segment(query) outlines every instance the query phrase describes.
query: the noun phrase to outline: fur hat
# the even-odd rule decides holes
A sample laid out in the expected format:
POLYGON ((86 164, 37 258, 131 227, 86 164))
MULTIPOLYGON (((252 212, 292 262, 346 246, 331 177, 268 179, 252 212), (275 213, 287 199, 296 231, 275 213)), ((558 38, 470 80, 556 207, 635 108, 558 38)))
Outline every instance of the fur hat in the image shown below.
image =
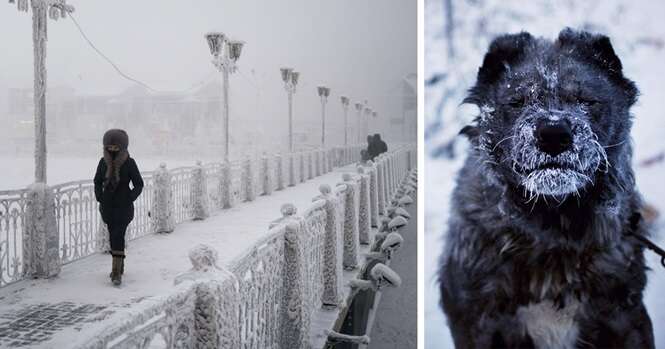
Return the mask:
POLYGON ((106 131, 103 137, 103 143, 104 147, 111 145, 117 145, 123 150, 127 150, 129 141, 128 135, 124 130, 120 129, 111 129, 106 131))

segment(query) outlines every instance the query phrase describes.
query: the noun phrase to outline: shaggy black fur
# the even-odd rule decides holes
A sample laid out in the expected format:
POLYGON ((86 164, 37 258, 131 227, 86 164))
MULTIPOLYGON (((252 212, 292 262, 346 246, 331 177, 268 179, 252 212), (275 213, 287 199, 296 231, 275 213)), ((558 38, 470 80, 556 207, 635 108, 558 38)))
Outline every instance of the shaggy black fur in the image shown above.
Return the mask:
MULTIPOLYGON (((638 92, 633 82, 623 76, 621 63, 607 37, 565 28, 554 42, 525 33, 501 36, 493 41, 478 73, 476 84, 465 101, 479 106, 482 112, 473 125, 462 130, 471 140, 473 148, 459 174, 452 200, 452 209, 439 276, 442 303, 457 348, 512 347, 653 348, 652 325, 642 301, 642 293, 647 280, 642 246, 626 235, 631 229, 629 220, 641 207, 641 199, 635 188, 631 161, 632 153, 629 134, 632 121, 629 110, 636 100, 638 92), (548 141, 538 133, 543 123, 555 126, 555 145, 561 153, 547 153, 548 141)), ((643 226, 637 224, 633 233, 646 236, 643 226)))

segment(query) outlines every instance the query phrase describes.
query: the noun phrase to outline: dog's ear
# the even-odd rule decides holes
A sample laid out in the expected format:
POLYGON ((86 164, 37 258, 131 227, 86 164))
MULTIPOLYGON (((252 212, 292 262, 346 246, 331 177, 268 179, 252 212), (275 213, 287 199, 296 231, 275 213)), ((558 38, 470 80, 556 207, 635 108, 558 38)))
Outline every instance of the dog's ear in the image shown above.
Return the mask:
POLYGON ((478 72, 478 83, 491 84, 495 82, 500 78, 501 74, 505 72, 506 67, 516 63, 523 56, 526 46, 533 41, 533 37, 528 32, 520 32, 522 33, 503 35, 495 38, 490 45, 489 49, 484 58, 483 63, 478 72))
POLYGON ((511 65, 517 63, 523 56, 528 45, 535 40, 528 32, 522 32, 517 34, 509 34, 500 36, 494 39, 490 45, 488 51, 484 57, 483 62, 478 71, 476 85, 469 90, 469 95, 464 99, 463 103, 468 103, 480 105, 484 103, 489 86, 497 82, 500 78, 511 65))
POLYGON ((469 140, 472 140, 476 138, 480 135, 480 131, 478 127, 472 125, 468 125, 464 127, 459 131, 460 136, 461 135, 462 135, 466 136, 469 140))
POLYGON ((638 91, 634 83, 623 76, 622 65, 621 61, 614 50, 610 40, 606 35, 594 34, 584 31, 576 31, 570 28, 566 28, 560 32, 556 44, 563 50, 567 50, 570 54, 594 65, 604 71, 610 79, 619 85, 624 91, 631 106, 637 98, 638 91))

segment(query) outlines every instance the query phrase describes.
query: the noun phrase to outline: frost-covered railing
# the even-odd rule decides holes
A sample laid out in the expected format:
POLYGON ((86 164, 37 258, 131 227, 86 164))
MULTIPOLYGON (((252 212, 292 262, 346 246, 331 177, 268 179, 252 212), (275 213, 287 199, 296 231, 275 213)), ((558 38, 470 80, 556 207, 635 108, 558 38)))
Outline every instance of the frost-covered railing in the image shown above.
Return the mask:
POLYGON ((130 313, 121 315, 123 321, 113 321, 113 325, 96 334, 84 348, 115 348, 140 347, 189 348, 199 347, 256 349, 271 348, 308 348, 311 317, 320 307, 333 308, 342 306, 342 270, 360 268, 359 245, 369 243, 369 228, 379 223, 378 191, 384 191, 382 207, 387 205, 401 182, 416 164, 416 146, 405 146, 358 167, 357 173, 344 173, 337 184, 320 186, 320 194, 313 198, 311 205, 300 214, 292 204, 286 204, 281 208, 282 217, 272 223, 263 237, 224 267, 217 267, 215 247, 200 245, 189 252, 194 269, 176 278, 176 286, 165 295, 149 299, 136 305, 130 313))
POLYGON ((0 285, 5 285, 22 279, 22 246, 23 242, 22 235, 22 229, 24 222, 27 190, 12 190, 10 191, 0 191, 0 285))
MULTIPOLYGON (((331 170, 331 166, 324 168, 320 160, 318 171, 316 159, 324 156, 320 149, 279 155, 264 155, 238 160, 229 164, 215 163, 201 165, 201 170, 197 171, 198 166, 183 167, 168 169, 164 166, 152 171, 142 172, 145 185, 142 194, 135 203, 135 217, 128 228, 127 239, 132 240, 154 232, 173 230, 175 224, 192 219, 203 218, 212 211, 252 200, 261 195, 269 195, 274 191, 300 183, 331 170), (206 201, 192 194, 202 190, 207 194, 206 201), (161 179, 156 185, 154 177, 158 173, 161 179), (193 189, 194 182, 199 184, 193 189)), ((0 287, 37 274, 23 275, 36 268, 24 268, 26 260, 43 262, 47 265, 68 263, 101 251, 108 250, 108 234, 99 214, 97 201, 94 196, 94 187, 91 180, 81 180, 52 186, 47 190, 53 201, 52 205, 39 204, 37 196, 34 212, 45 209, 44 215, 56 217, 52 227, 45 227, 40 219, 34 218, 32 226, 37 233, 25 240, 28 208, 29 188, 16 190, 0 191, 0 287), (24 248, 37 249, 28 254, 23 253, 24 248), (53 256, 56 250, 58 258, 46 258, 47 254, 53 256)), ((325 151, 329 165, 342 166, 359 160, 361 145, 329 149, 325 151)), ((43 272, 41 276, 53 276, 52 272, 43 272)), ((56 274, 59 268, 49 268, 56 274)))

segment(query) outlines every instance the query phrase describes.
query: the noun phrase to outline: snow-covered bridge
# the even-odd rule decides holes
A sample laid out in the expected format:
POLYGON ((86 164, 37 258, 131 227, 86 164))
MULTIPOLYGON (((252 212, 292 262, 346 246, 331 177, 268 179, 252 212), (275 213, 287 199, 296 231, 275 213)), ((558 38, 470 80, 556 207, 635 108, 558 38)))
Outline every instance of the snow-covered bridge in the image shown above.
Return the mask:
POLYGON ((123 286, 116 288, 109 284, 110 257, 103 253, 106 235, 98 216, 91 182, 75 182, 52 187, 38 195, 40 189, 0 192, 1 285, 0 292, 0 346, 108 348, 145 347, 189 348, 201 343, 210 347, 249 348, 278 348, 321 347, 327 340, 327 330, 336 329, 339 315, 345 313, 351 291, 346 282, 363 272, 363 254, 380 247, 384 232, 375 240, 376 226, 387 222, 383 215, 395 214, 389 203, 411 189, 399 188, 415 167, 416 150, 414 145, 401 145, 372 164, 356 167, 359 146, 250 159, 230 165, 212 164, 168 170, 164 167, 145 175, 146 186, 128 235, 128 254, 123 286), (45 210, 54 209, 56 221, 45 225, 39 214, 45 210), (274 221, 281 209, 282 218, 274 221))

